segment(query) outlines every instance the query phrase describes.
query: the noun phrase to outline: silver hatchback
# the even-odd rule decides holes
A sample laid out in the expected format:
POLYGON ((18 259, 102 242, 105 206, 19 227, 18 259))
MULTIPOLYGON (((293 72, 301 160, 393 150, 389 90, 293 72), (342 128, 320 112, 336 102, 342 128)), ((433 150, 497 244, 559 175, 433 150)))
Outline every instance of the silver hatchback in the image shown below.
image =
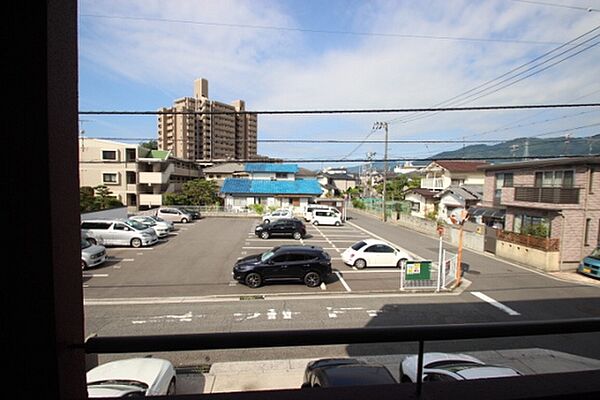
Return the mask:
POLYGON ((86 270, 86 269, 100 265, 105 262, 107 257, 106 250, 104 246, 92 244, 92 242, 86 238, 81 238, 81 266, 82 270, 86 270))

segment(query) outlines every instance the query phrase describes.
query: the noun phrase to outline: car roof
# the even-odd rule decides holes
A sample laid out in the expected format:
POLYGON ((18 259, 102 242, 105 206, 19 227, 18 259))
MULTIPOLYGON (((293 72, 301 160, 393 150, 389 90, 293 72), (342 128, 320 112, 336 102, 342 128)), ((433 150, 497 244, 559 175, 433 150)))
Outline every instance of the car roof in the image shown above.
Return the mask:
POLYGON ((281 245, 283 246, 278 246, 276 252, 282 251, 295 252, 304 252, 309 253, 316 252, 320 252, 324 251, 322 247, 318 246, 289 245, 281 245))
POLYGON ((394 384, 397 382, 385 366, 375 365, 371 365, 360 363, 351 364, 327 366, 315 369, 315 370, 321 377, 326 386, 342 386, 365 385, 394 384))

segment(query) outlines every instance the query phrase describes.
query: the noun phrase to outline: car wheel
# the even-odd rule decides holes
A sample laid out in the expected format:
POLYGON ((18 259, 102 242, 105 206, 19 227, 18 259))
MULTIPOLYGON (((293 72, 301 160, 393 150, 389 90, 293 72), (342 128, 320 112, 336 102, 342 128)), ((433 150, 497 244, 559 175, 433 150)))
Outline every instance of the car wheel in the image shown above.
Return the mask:
POLYGON ((402 375, 401 378, 401 383, 412 383, 412 381, 408 376, 404 375, 402 375))
POLYGON ((187 218, 182 218, 181 221, 181 223, 185 224, 189 222, 187 218))
POLYGON ((176 381, 174 377, 170 382, 167 391, 167 395, 175 395, 176 393, 176 381))
POLYGON ((358 269, 364 269, 367 265, 366 261, 363 259, 357 259, 354 264, 354 266, 358 269))
POLYGON ((319 274, 313 271, 311 271, 306 274, 304 278, 304 283, 309 287, 316 287, 320 285, 321 283, 321 278, 319 274))
POLYGON ((87 263, 83 260, 81 260, 81 264, 82 270, 86 270, 88 267, 87 263))
POLYGON ((403 269, 406 265, 407 259, 405 258, 401 258, 397 263, 397 267, 401 269, 403 269))
POLYGON ((317 226, 318 225, 319 225, 318 221, 314 220, 316 221, 313 221, 313 225, 317 226))
POLYGON ((270 220, 269 219, 265 219, 263 222, 266 224, 269 224, 270 222, 270 220))
POLYGON ((262 277, 257 273, 250 273, 248 274, 247 274, 244 281, 247 286, 253 288, 258 288, 262 283, 262 277))
POLYGON ((268 232, 262 232, 261 234, 261 238, 264 239, 268 239, 270 235, 269 234, 268 232))
POLYGON ((335 226, 339 226, 342 224, 338 221, 336 221, 335 224, 335 226))
POLYGON ((142 246, 142 242, 141 239, 137 238, 133 238, 131 241, 131 246, 135 248, 138 248, 142 246))
POLYGON ((302 238, 302 234, 299 232, 294 232, 293 237, 296 240, 300 240, 302 238))

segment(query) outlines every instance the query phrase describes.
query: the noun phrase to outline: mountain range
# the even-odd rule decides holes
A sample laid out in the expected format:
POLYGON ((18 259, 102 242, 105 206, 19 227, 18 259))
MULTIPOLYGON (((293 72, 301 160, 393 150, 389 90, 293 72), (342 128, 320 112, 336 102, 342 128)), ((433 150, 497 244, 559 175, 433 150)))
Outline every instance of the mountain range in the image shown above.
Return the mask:
MULTIPOLYGON (((429 160, 444 159, 480 159, 495 163, 518 161, 523 157, 561 157, 590 155, 595 156, 600 156, 600 134, 592 136, 584 137, 558 137, 545 139, 533 137, 526 137, 518 138, 492 145, 481 144, 469 145, 457 150, 441 152, 425 159, 420 159, 419 165, 429 160)), ((402 161, 388 161, 388 169, 392 169, 396 164, 402 164, 402 161)), ((379 170, 383 169, 383 162, 374 162, 373 167, 379 170)), ((359 166, 348 168, 348 172, 358 172, 359 166)), ((411 156, 407 155, 407 159, 411 156)))

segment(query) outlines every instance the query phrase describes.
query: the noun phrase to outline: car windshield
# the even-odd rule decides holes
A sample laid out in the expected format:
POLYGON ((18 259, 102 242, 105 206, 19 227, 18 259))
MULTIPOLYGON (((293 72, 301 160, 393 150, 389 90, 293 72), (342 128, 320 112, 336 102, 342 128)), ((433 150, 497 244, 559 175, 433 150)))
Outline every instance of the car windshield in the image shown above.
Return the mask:
POLYGON ((98 381, 87 383, 87 386, 91 386, 114 385, 119 385, 134 386, 140 388, 144 390, 148 389, 148 385, 142 382, 136 380, 122 379, 108 379, 106 380, 98 381))
POLYGON ((160 217, 156 216, 151 216, 150 218, 154 220, 155 221, 160 222, 164 222, 165 220, 160 217))
POLYGON ((600 261, 600 247, 598 247, 588 256, 592 258, 599 259, 600 261))
POLYGON ((472 362, 464 361, 459 361, 445 360, 443 361, 430 363, 425 367, 432 369, 442 369, 451 372, 458 372, 462 370, 481 366, 481 364, 472 362))
POLYGON ((89 240, 81 238, 81 249, 84 249, 92 246, 92 245, 89 240))
POLYGON ((270 251, 269 251, 262 253, 261 257, 261 261, 264 262, 265 262, 272 257, 273 257, 274 253, 274 251, 272 250, 270 251))
POLYGON ((366 245, 367 244, 363 241, 359 241, 351 246, 352 249, 356 251, 360 250, 360 249, 366 245))
POLYGON ((148 225, 145 224, 135 220, 127 220, 127 224, 137 230, 144 230, 148 228, 148 225))

